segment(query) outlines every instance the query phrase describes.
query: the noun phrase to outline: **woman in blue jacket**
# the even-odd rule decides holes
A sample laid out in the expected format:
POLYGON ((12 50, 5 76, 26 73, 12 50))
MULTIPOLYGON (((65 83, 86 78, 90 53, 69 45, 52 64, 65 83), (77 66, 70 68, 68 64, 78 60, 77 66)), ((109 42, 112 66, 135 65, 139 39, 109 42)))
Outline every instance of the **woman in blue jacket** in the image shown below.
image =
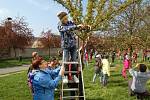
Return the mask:
POLYGON ((54 100, 54 91, 58 84, 64 74, 64 67, 62 67, 58 70, 60 70, 58 75, 58 71, 54 71, 49 69, 48 67, 48 63, 46 61, 42 60, 36 60, 33 62, 33 66, 39 66, 40 70, 37 72, 36 72, 32 81, 33 91, 34 91, 33 100, 54 100), (51 77, 55 74, 57 74, 57 77, 54 79, 51 77))

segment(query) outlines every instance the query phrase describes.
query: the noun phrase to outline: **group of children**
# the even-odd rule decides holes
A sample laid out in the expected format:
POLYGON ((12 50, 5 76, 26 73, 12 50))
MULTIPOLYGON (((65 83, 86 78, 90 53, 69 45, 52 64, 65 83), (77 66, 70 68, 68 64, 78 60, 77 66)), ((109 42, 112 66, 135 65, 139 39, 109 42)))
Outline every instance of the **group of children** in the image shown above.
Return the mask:
POLYGON ((108 78, 110 75, 110 64, 108 60, 108 56, 107 55, 103 55, 97 54, 95 57, 95 66, 94 64, 95 73, 93 79, 93 83, 95 83, 96 76, 99 76, 100 80, 100 84, 101 82, 103 86, 106 86, 108 82, 108 78))
MULTIPOLYGON (((146 88, 146 84, 149 79, 150 81, 150 71, 149 71, 147 66, 144 64, 138 64, 134 67, 132 68, 131 60, 128 54, 126 54, 128 53, 124 54, 123 64, 122 73, 123 78, 124 78, 128 81, 129 93, 131 96, 136 95, 138 100, 144 100, 145 97, 150 96, 150 94, 146 88), (129 71, 129 72, 132 77, 133 78, 129 80, 128 79, 127 76, 127 71, 129 71)), ((105 86, 106 86, 108 82, 108 78, 110 75, 110 64, 108 58, 108 56, 104 55, 97 54, 95 58, 95 66, 94 64, 95 73, 93 77, 93 83, 95 83, 96 76, 99 76, 100 80, 100 81, 104 87, 105 86)))

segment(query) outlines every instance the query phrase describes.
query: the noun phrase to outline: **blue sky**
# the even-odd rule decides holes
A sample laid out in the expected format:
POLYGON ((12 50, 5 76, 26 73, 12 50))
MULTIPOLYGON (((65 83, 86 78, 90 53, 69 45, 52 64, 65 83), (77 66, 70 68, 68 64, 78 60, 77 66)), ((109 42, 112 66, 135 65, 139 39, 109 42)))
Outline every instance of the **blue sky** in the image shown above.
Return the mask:
POLYGON ((52 0, 0 0, 0 21, 8 17, 9 16, 13 18, 16 16, 20 16, 20 17, 24 16, 26 20, 29 24, 30 27, 34 30, 33 34, 36 36, 39 36, 41 31, 43 30, 52 29, 52 33, 53 32, 58 34, 57 25, 58 21, 59 21, 57 17, 57 13, 61 11, 66 11, 66 9, 52 0))

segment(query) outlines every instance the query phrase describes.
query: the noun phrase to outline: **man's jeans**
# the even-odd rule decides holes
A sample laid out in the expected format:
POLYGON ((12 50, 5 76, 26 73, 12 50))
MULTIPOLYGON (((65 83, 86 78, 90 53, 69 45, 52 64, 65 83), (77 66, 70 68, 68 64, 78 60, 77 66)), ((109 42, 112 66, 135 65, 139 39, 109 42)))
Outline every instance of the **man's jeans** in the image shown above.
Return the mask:
MULTIPOLYGON (((77 50, 75 45, 74 47, 65 49, 63 49, 64 51, 63 50, 64 56, 63 61, 66 62, 70 62, 68 61, 75 62, 77 58, 77 50)), ((71 71, 77 71, 77 68, 75 64, 72 64, 71 67, 71 71)), ((67 72, 69 69, 69 68, 65 66, 67 72)), ((73 73, 73 75, 74 75, 74 74, 73 73)))
POLYGON ((64 50, 63 54, 64 52, 64 56, 63 60, 66 61, 76 61, 77 55, 77 50, 75 46, 71 48, 69 48, 65 49, 67 48, 63 49, 64 50), (70 56, 69 57, 69 55, 70 55, 70 56))

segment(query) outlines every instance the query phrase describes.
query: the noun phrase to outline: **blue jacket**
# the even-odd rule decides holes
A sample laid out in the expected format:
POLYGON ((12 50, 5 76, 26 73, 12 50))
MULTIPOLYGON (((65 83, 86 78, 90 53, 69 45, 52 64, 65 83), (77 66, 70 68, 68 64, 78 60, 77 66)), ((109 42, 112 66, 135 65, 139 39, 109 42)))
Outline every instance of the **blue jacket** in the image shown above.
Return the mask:
POLYGON ((48 68, 50 72, 48 73, 51 73, 52 79, 56 79, 54 78, 58 77, 58 75, 60 71, 60 66, 59 66, 54 69, 49 66, 49 68, 48 68))
POLYGON ((71 48, 75 46, 76 46, 76 42, 75 35, 73 31, 77 29, 77 27, 72 21, 68 21, 67 24, 65 24, 59 23, 58 25, 58 29, 60 33, 61 37, 61 39, 62 45, 61 43, 62 48, 69 49, 67 48, 71 48))
MULTIPOLYGON (((54 91, 58 84, 61 79, 61 77, 62 76, 58 75, 58 71, 51 70, 47 68, 48 69, 42 70, 40 70, 37 72, 36 73, 34 76, 32 83, 33 83, 33 92, 34 90, 33 100, 54 100, 54 91), (57 74, 57 77, 54 79, 53 80, 52 75, 54 75, 57 74)), ((57 70, 59 70, 58 68, 57 70)))

